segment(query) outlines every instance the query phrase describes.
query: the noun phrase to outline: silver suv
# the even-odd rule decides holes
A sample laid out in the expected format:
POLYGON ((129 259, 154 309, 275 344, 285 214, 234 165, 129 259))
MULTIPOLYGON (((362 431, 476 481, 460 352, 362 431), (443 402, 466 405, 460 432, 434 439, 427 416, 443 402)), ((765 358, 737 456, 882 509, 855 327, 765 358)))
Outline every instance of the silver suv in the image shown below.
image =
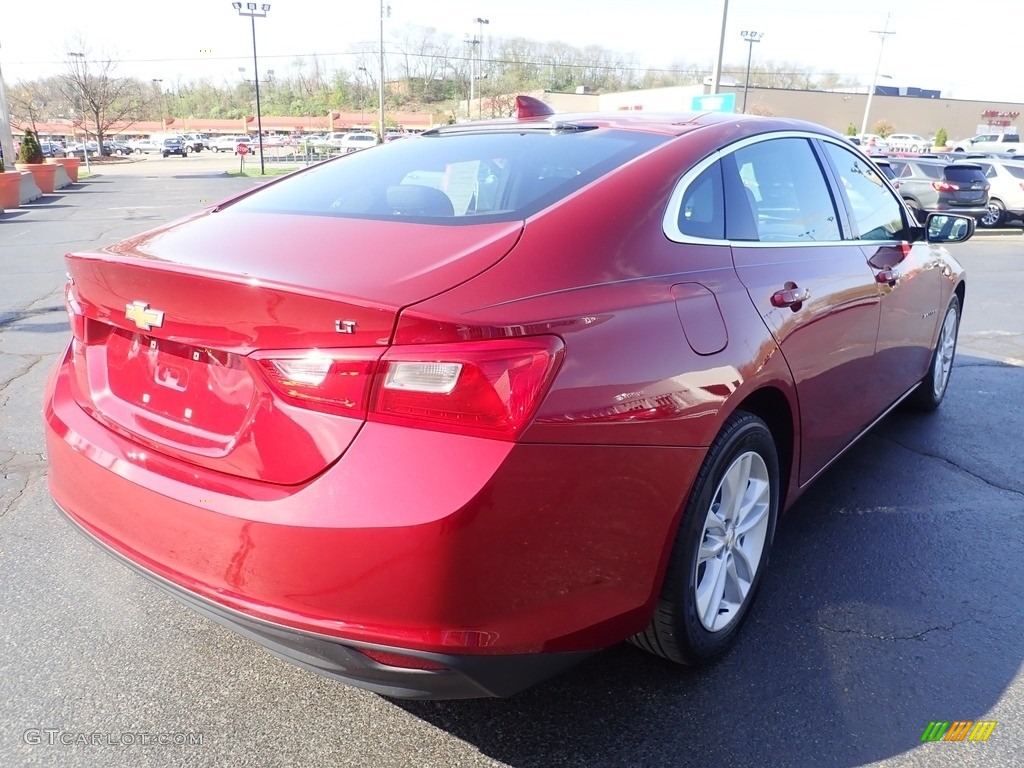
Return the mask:
POLYGON ((889 157, 889 161, 894 173, 893 185, 923 224, 927 213, 937 212, 967 215, 979 220, 988 213, 990 185, 981 168, 976 162, 950 162, 944 159, 931 158, 889 157))

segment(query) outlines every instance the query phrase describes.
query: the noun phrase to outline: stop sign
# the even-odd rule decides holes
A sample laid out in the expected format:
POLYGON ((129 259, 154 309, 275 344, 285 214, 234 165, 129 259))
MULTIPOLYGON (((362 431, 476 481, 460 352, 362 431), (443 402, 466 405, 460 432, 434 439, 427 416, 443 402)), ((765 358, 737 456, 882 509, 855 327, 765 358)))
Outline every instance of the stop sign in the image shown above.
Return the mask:
POLYGON ((238 145, 236 150, 239 155, 245 155, 249 153, 249 148, 247 144, 242 143, 238 145))

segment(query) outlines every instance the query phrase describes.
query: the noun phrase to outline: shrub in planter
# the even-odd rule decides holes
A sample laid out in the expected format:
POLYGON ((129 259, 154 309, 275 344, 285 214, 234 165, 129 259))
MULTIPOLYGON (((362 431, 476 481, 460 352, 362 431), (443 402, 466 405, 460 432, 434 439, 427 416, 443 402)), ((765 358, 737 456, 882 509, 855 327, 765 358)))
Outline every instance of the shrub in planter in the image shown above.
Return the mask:
POLYGON ((29 164, 41 164, 45 162, 45 158, 37 137, 33 130, 27 129, 19 151, 18 162, 29 164))

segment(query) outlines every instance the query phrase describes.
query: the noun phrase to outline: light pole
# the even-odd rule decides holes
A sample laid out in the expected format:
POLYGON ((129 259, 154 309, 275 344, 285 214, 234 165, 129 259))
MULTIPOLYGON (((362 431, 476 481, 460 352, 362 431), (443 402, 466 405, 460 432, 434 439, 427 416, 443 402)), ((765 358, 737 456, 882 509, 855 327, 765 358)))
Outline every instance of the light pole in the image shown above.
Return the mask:
POLYGON ((166 132, 167 128, 165 111, 166 113, 166 101, 162 86, 163 79, 158 78, 152 78, 152 82, 159 91, 160 95, 160 100, 159 102, 162 130, 166 132))
POLYGON ((713 93, 717 93, 721 74, 728 12, 728 0, 723 0, 723 8, 722 19, 718 52, 713 67, 711 87, 713 93))
POLYGON ((364 78, 369 75, 366 66, 359 66, 356 71, 363 74, 357 76, 359 80, 360 119, 360 128, 365 131, 364 110, 364 78))
MULTIPOLYGON (((483 76, 482 58, 483 56, 483 25, 489 25, 489 19, 484 19, 478 16, 475 20, 479 27, 479 43, 478 62, 480 66, 480 78, 482 82, 483 76)), ((482 97, 483 85, 481 81, 481 97, 478 106, 478 119, 482 118, 482 97)))
POLYGON ((765 33, 754 31, 741 31, 741 36, 748 44, 748 56, 744 86, 742 112, 745 114, 747 110, 747 100, 750 76, 751 65, 753 44, 760 42, 765 33))
POLYGON ((265 18, 271 6, 265 3, 260 6, 258 12, 256 2, 246 2, 246 10, 242 10, 242 2, 233 2, 232 6, 240 16, 247 16, 251 20, 254 66, 254 78, 256 102, 256 110, 258 134, 258 142, 261 166, 261 175, 265 175, 265 162, 264 158, 259 83, 255 28, 255 17, 265 18))
POLYGON ((80 84, 82 92, 82 107, 81 120, 83 131, 83 155, 87 173, 91 172, 88 148, 86 115, 86 111, 85 107, 86 103, 85 86, 87 71, 85 61, 85 54, 81 52, 70 52, 67 54, 80 60, 82 68, 79 85, 80 84))
POLYGON ((380 7, 380 35, 379 40, 380 44, 379 53, 380 76, 379 81, 379 137, 383 140, 385 129, 384 98, 384 85, 385 73, 384 50, 384 22, 386 14, 389 18, 391 10, 390 5, 385 5, 384 0, 381 0, 380 7))
POLYGON ((467 33, 465 39, 465 43, 469 46, 470 52, 469 58, 470 68, 470 87, 469 100, 467 104, 467 119, 471 121, 471 111, 472 103, 475 98, 475 48, 479 41, 477 38, 470 38, 467 33))
POLYGON ((861 135, 866 134, 872 99, 878 79, 884 48, 884 44, 888 36, 896 33, 888 30, 888 26, 891 14, 887 14, 886 23, 883 30, 872 30, 872 33, 878 34, 880 38, 880 46, 879 53, 874 74, 867 98, 861 128, 861 135))

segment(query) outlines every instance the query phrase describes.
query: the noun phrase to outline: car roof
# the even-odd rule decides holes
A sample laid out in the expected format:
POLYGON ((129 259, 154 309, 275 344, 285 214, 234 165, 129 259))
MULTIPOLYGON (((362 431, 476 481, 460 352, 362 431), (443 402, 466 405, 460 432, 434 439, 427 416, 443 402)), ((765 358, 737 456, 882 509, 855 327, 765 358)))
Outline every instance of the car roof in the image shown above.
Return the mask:
POLYGON ((842 135, 820 125, 796 119, 769 117, 722 112, 630 112, 557 113, 536 118, 503 118, 434 127, 420 135, 437 136, 451 134, 499 131, 512 129, 559 130, 590 128, 633 130, 677 136, 705 127, 727 124, 746 129, 738 132, 746 135, 765 132, 790 130, 811 132, 842 139, 842 135))

